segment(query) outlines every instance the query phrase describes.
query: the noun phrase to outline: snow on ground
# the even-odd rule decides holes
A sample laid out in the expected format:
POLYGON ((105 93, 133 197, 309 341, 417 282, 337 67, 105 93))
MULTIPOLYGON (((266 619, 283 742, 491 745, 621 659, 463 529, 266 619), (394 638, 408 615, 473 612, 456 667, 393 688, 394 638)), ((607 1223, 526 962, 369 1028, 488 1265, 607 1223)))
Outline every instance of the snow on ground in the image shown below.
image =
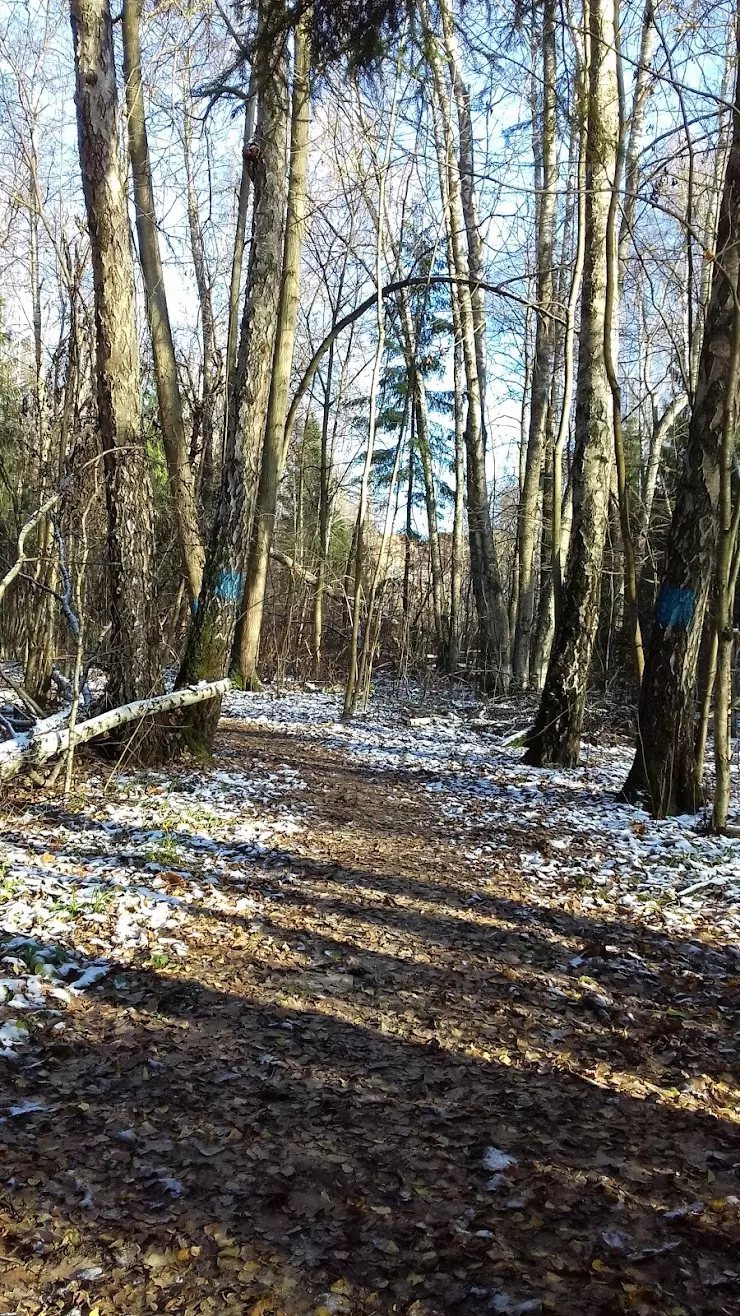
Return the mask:
MULTIPOLYGON (((259 919, 266 904, 248 893, 244 864, 261 857, 289 858, 290 841, 311 811, 310 791, 292 767, 252 776, 220 766, 215 767, 85 778, 81 796, 65 807, 31 805, 6 817, 0 839, 0 1054, 11 1059, 29 1036, 28 1019, 40 1011, 60 1021, 73 998, 120 965, 147 961, 157 968, 188 952, 184 937, 203 905, 259 919)), ((340 695, 315 691, 230 693, 223 714, 349 755, 370 772, 405 773, 434 798, 455 842, 472 865, 505 848, 524 873, 534 878, 534 897, 552 905, 577 890, 586 909, 617 911, 693 937, 711 929, 740 954, 740 842, 701 834, 693 817, 654 822, 640 810, 616 803, 615 794, 629 767, 629 744, 585 746, 583 767, 571 772, 533 770, 522 765, 522 750, 505 743, 526 719, 514 703, 495 706, 495 722, 480 719, 471 700, 418 706, 411 691, 382 689, 368 713, 342 725, 340 695)))
POLYGON ((259 903, 245 892, 243 861, 281 851, 287 837, 300 830, 305 783, 287 766, 277 772, 255 778, 226 770, 120 774, 109 786, 104 779, 86 778, 83 798, 71 800, 69 809, 30 806, 6 819, 0 838, 0 1056, 8 1058, 29 1038, 28 1015, 38 1012, 61 1015, 72 999, 117 966, 146 959, 156 967, 188 952, 181 933, 193 910, 203 906, 258 917, 259 903), (228 895, 221 890, 222 879, 228 878, 228 895))
POLYGON ((423 776, 423 789, 438 794, 440 810, 472 860, 511 844, 513 832, 521 836, 521 867, 537 872, 538 886, 549 900, 558 889, 587 884, 592 890, 581 899, 585 908, 612 908, 658 917, 666 930, 697 930, 709 923, 740 950, 740 841, 701 833, 697 817, 680 817, 656 822, 640 809, 616 802, 616 794, 627 776, 633 750, 629 742, 583 746, 582 767, 571 771, 534 769, 523 765, 523 750, 507 743, 513 730, 526 727, 526 718, 513 700, 495 705, 496 723, 477 717, 470 701, 425 717, 423 707, 408 713, 408 697, 402 690, 397 705, 387 698, 347 725, 340 722, 341 696, 323 693, 289 692, 278 694, 269 690, 259 695, 233 691, 225 702, 224 715, 266 724, 351 754, 372 770, 401 769, 423 776), (490 826, 490 836, 474 850, 465 846, 465 830, 490 826), (533 828, 548 830, 547 855, 527 843, 533 828))

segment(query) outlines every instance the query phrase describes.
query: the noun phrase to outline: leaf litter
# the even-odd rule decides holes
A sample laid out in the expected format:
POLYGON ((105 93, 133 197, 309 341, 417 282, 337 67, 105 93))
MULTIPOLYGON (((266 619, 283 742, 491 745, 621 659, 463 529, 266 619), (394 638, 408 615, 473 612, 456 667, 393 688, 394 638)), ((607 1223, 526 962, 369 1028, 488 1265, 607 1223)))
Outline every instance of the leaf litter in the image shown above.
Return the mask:
POLYGON ((740 850, 737 843, 700 834, 688 818, 659 823, 613 799, 630 759, 626 742, 587 746, 585 766, 569 774, 525 768, 515 741, 521 706, 500 704, 485 716, 461 699, 418 708, 412 695, 381 691, 369 713, 344 726, 333 694, 296 691, 230 694, 213 765, 104 779, 88 766, 68 806, 15 789, 0 835, 0 1139, 3 1145, 0 1305, 16 1314, 245 1313, 403 1312, 416 1316, 495 1312, 719 1314, 740 1309, 738 989, 740 985, 740 850))

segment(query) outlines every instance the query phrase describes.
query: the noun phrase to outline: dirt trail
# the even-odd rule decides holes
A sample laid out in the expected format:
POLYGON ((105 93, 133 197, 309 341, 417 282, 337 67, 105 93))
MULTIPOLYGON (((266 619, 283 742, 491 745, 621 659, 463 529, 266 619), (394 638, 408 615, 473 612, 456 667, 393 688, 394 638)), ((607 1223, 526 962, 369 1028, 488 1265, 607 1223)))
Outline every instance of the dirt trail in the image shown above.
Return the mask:
MULTIPOLYGON (((3 1162, 1 1310, 19 1316, 174 1313, 407 1313, 412 1316, 541 1311, 580 1316, 626 1312, 672 1316, 740 1311, 740 1112, 736 1103, 737 963, 720 939, 690 943, 618 913, 601 920, 582 907, 578 889, 552 901, 522 862, 517 819, 502 818, 490 852, 490 809, 466 799, 464 830, 417 770, 366 767, 347 751, 233 721, 223 726, 215 771, 292 772, 301 783, 301 827, 260 856, 231 854, 221 888, 233 881, 235 899, 227 909, 203 896, 180 933, 188 953, 165 964, 134 963, 72 1003, 61 1032, 50 1018, 18 1062, 3 1069, 3 1098, 45 1108, 7 1117, 0 1128, 3 1162)), ((529 825, 526 844, 547 856, 557 836, 529 825)), ((160 878, 173 896, 185 885, 175 863, 160 878)))

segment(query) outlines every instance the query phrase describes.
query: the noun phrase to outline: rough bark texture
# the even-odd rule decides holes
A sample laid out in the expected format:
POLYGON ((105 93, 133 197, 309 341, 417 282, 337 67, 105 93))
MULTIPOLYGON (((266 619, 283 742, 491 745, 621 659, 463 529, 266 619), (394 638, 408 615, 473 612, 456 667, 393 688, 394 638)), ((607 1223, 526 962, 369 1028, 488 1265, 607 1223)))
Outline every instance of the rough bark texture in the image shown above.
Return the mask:
POLYGON ((71 19, 75 64, 79 153, 91 248, 95 307, 98 426, 104 458, 108 528, 107 546, 112 629, 107 660, 109 702, 122 704, 157 693, 161 686, 158 625, 155 612, 153 504, 147 458, 142 433, 133 266, 125 184, 121 171, 117 121, 118 110, 111 17, 108 0, 71 0, 71 19))
POLYGON ((537 293, 538 309, 532 378, 530 419, 525 473, 519 507, 518 544, 519 594, 513 656, 513 679, 519 687, 526 688, 529 683, 530 656, 535 615, 536 557, 541 520, 538 515, 541 479, 546 446, 555 339, 555 323, 553 319, 555 222, 557 206, 557 144, 555 23, 556 15, 554 0, 545 0, 542 24, 542 79, 541 130, 535 137, 535 177, 539 191, 537 207, 537 293))
POLYGON ((567 576, 543 695, 526 757, 529 764, 573 766, 578 763, 581 731, 591 657, 598 622, 613 450, 612 403, 604 356, 605 301, 607 266, 606 232, 618 139, 618 101, 612 0, 593 0, 588 9, 590 52, 586 177, 585 254, 577 384, 573 524, 567 576))
POLYGON ((217 460, 214 450, 214 420, 220 373, 220 365, 212 291, 212 277, 209 267, 199 199, 193 169, 192 146, 192 126, 193 112, 189 62, 187 63, 187 97, 183 108, 183 127, 182 138, 186 177, 188 229, 200 311, 202 347, 202 370, 200 403, 198 411, 199 455, 195 465, 199 471, 201 488, 210 489, 217 460))
MULTIPOLYGON (((740 251, 740 78, 736 84, 733 136, 727 164, 716 242, 716 258, 690 424, 687 452, 671 524, 664 574, 657 601, 638 711, 639 733, 635 756, 623 793, 628 799, 643 799, 657 818, 678 812, 695 812, 703 797, 696 767, 694 708, 698 657, 717 544, 723 426, 726 407, 740 251)), ((736 411, 738 398, 729 399, 736 411)))
MULTIPOLYGON (((250 151, 253 192, 253 227, 240 353, 244 384, 226 438, 219 499, 199 602, 191 624, 178 682, 179 686, 224 677, 228 669, 239 607, 243 592, 249 530, 250 482, 265 429, 278 312, 285 196, 285 164, 288 109, 286 52, 284 47, 278 52, 271 51, 269 63, 259 80, 260 89, 256 140, 250 151)), ((220 714, 217 702, 193 708, 189 721, 189 734, 194 741, 210 746, 220 714)))
POLYGON ((288 393, 293 356, 300 281, 300 266, 305 223, 306 178, 309 134, 310 12, 300 19, 295 36, 295 64, 293 81, 290 161, 285 236, 273 367, 257 496, 240 618, 238 622, 235 647, 239 670, 246 686, 255 682, 270 550, 274 530, 278 491, 287 453, 286 418, 288 410, 288 393))
POLYGON ((139 31, 141 0, 124 0, 122 19, 124 70, 126 85, 128 140, 134 185, 135 210, 140 260, 145 290, 147 315, 150 330, 160 423, 179 541, 191 600, 197 599, 201 584, 204 560, 204 548, 199 525, 193 476, 188 457, 173 340, 162 269, 146 126, 139 31))

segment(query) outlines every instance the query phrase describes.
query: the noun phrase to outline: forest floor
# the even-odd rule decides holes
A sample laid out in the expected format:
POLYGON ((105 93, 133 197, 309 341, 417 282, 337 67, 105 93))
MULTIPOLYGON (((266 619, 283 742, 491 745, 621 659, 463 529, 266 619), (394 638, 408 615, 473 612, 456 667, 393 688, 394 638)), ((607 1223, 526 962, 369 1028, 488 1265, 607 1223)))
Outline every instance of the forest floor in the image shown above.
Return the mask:
POLYGON ((503 703, 483 722, 463 703, 385 696, 348 728, 337 723, 339 700, 328 693, 230 696, 212 764, 147 774, 107 772, 92 760, 82 763, 68 803, 17 785, 0 812, 0 1240, 0 1316, 143 1314, 405 1313, 420 1316, 497 1312, 727 1314, 740 1312, 740 844, 699 834, 694 818, 657 823, 614 800, 630 758, 628 742, 585 745, 583 768, 571 773, 527 770, 506 734, 527 722, 527 710, 503 703))

